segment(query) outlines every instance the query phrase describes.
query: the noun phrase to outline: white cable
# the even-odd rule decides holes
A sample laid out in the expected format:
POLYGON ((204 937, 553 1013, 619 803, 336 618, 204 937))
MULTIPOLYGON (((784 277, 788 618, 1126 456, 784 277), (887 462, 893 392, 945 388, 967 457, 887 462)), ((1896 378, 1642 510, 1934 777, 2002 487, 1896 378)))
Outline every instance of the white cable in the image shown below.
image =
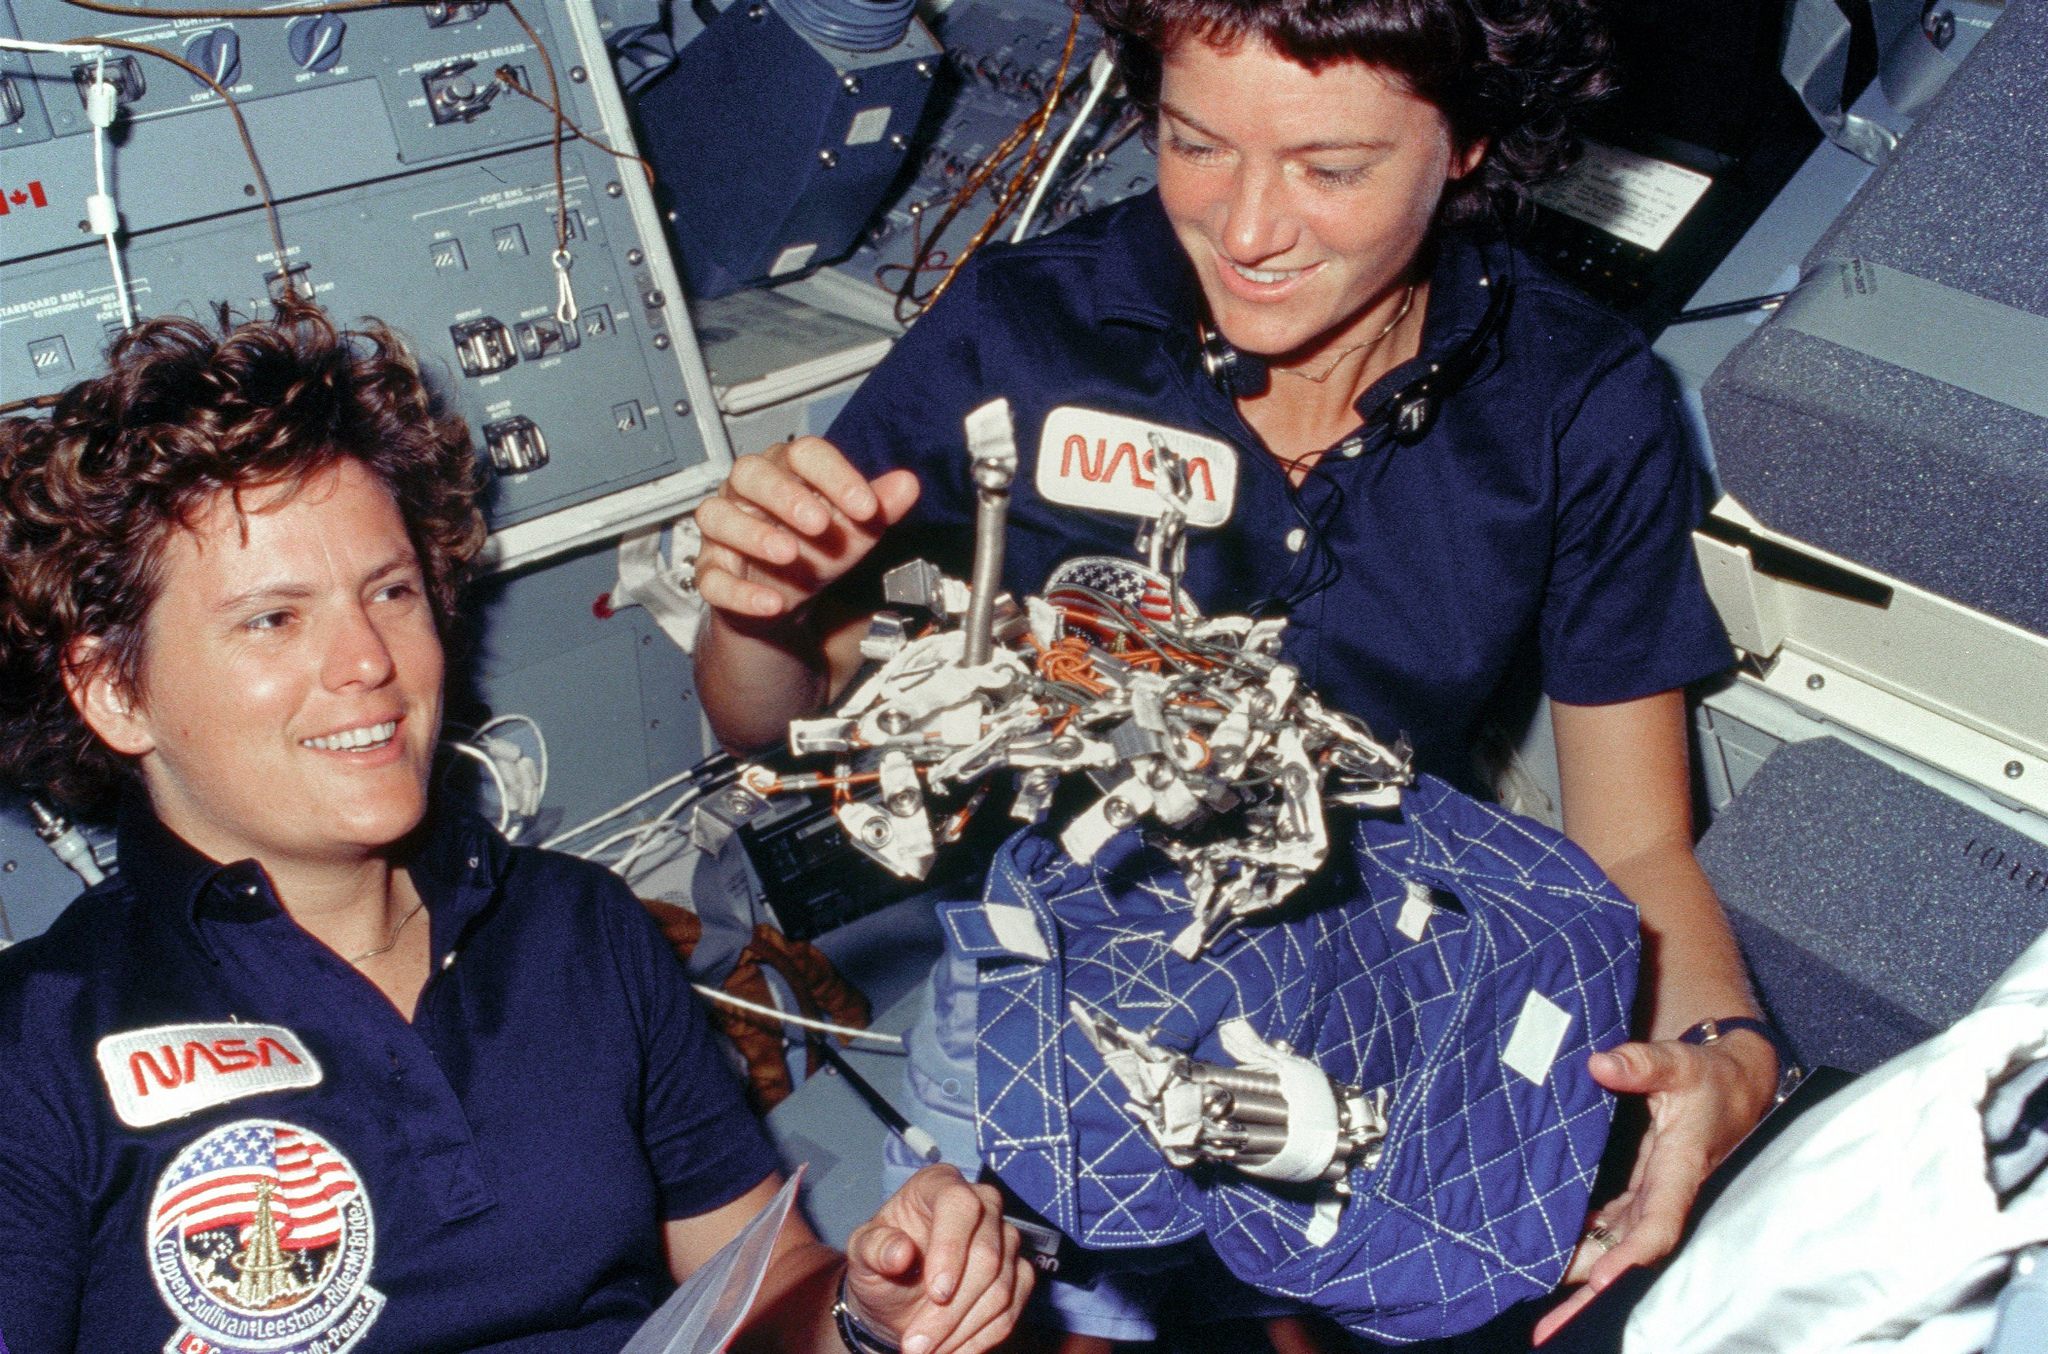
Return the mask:
POLYGON ((12 38, 0 37, 0 49, 47 54, 70 55, 103 55, 107 49, 101 45, 89 42, 49 42, 12 38))
POLYGON ((621 830, 601 839, 590 847, 570 852, 586 860, 601 863, 600 857, 604 851, 622 841, 636 840, 644 836, 648 829, 646 824, 638 824, 621 830))
POLYGON ((87 117, 93 126, 95 191, 86 201, 88 226, 105 241, 123 330, 130 329, 136 324, 117 238, 120 230, 119 211, 109 187, 107 168, 107 151, 110 141, 109 129, 119 113, 118 93, 104 74, 106 51, 99 48, 93 78, 88 88, 85 101, 87 117))
POLYGON ((618 843, 630 841, 634 844, 608 867, 623 875, 626 869, 655 837, 674 834, 678 829, 669 821, 682 809, 702 798, 705 793, 701 787, 693 786, 658 815, 614 832, 586 848, 570 849, 570 853, 597 863, 604 863, 601 858, 605 851, 618 843))
POLYGON ((644 834, 639 842, 621 858, 613 868, 621 877, 630 878, 628 871, 655 840, 661 828, 670 827, 670 822, 682 809, 701 797, 701 792, 695 787, 691 787, 652 819, 643 824, 644 834))
POLYGON ((493 758, 479 749, 459 740, 445 738, 442 745, 452 751, 470 757, 484 766, 494 784, 499 801, 497 828, 499 832, 509 834, 511 822, 511 797, 502 773, 493 758))
POLYGON ((696 773, 694 768, 666 779, 628 800, 554 836, 541 844, 544 849, 558 849, 565 843, 600 825, 633 809, 676 785, 693 778, 696 773))
POLYGON ((1115 64, 1106 48, 1097 52, 1090 64, 1090 85, 1076 116, 1056 146, 1050 158, 1040 173, 1011 236, 1012 244, 1023 241, 1041 203, 1059 168, 1106 91, 1115 72, 1115 64))
POLYGON ((877 1033, 813 1019, 747 1000, 704 984, 692 983, 693 988, 705 998, 756 1014, 772 1018, 789 1025, 850 1038, 870 1040, 901 1051, 907 1046, 901 1036, 877 1033))
POLYGON ((632 880, 631 870, 646 853, 656 838, 667 835, 661 830, 667 827, 666 823, 657 821, 644 825, 638 839, 610 868, 623 879, 632 880))
POLYGON ((549 753, 545 736, 538 722, 530 716, 520 713, 509 713, 491 718, 475 731, 479 739, 501 725, 509 723, 522 723, 531 730, 537 747, 539 786, 535 793, 534 812, 538 811, 540 799, 544 798, 549 772, 549 753))

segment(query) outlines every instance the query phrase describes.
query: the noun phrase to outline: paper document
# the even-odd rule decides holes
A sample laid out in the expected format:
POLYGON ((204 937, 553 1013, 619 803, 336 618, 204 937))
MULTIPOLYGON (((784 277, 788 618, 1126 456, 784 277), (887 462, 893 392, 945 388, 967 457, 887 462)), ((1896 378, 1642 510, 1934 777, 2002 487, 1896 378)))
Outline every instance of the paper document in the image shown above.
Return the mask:
POLYGON ((761 1287, 778 1236, 792 1208, 803 1171, 800 1167, 766 1206, 737 1236, 687 1279, 630 1340, 620 1354, 717 1354, 731 1343, 761 1287))

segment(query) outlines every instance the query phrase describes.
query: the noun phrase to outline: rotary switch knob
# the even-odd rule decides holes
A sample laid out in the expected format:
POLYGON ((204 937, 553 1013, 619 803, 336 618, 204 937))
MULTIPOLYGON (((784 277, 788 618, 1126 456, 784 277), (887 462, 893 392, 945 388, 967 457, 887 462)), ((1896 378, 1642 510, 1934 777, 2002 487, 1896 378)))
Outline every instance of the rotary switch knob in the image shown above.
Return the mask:
POLYGON ((184 45, 184 57, 221 87, 232 87, 241 77, 240 37, 233 28, 214 28, 202 32, 190 38, 184 45))
POLYGON ((292 60, 303 69, 312 72, 325 72, 334 68, 340 60, 346 23, 335 14, 323 13, 294 20, 287 30, 287 47, 292 60))

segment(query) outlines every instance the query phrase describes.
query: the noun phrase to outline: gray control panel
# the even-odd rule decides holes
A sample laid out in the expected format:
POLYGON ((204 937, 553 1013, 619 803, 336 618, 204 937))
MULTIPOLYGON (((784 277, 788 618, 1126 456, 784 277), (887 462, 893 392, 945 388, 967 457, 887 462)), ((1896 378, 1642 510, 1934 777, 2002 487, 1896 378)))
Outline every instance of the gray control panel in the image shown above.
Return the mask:
POLYGON ((579 0, 532 0, 524 6, 447 1, 332 13, 294 4, 263 18, 177 17, 194 4, 162 0, 162 18, 117 18, 54 0, 0 0, 0 35, 49 42, 106 38, 147 49, 0 55, 0 398, 9 402, 55 391, 94 372, 122 320, 106 248, 83 224, 95 180, 95 149, 83 91, 102 71, 122 101, 108 156, 108 186, 122 218, 121 257, 134 314, 262 313, 288 277, 344 322, 375 315, 412 341, 442 393, 467 417, 495 471, 491 518, 500 527, 653 480, 674 480, 677 508, 714 486, 729 456, 650 195, 639 167, 570 132, 555 170, 551 87, 573 125, 624 152, 633 144, 595 19, 579 0), (200 68, 232 97, 255 157, 222 94, 158 52, 200 68), (266 181, 286 249, 281 261, 262 205, 266 181))

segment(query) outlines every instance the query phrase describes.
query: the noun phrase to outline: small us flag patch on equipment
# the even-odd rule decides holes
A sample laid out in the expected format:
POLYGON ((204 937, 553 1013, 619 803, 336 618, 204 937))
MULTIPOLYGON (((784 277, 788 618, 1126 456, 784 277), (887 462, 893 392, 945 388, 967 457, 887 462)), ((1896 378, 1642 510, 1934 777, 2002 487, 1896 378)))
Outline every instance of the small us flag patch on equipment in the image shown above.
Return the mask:
MULTIPOLYGON (((1046 583, 1045 596, 1049 602, 1072 613, 1104 615, 1103 598, 1107 598, 1156 623, 1171 623, 1175 616, 1168 579, 1136 562, 1105 556, 1088 556, 1066 561, 1056 568, 1046 583)), ((1183 591, 1178 615, 1184 620, 1200 619, 1199 611, 1183 591)))

